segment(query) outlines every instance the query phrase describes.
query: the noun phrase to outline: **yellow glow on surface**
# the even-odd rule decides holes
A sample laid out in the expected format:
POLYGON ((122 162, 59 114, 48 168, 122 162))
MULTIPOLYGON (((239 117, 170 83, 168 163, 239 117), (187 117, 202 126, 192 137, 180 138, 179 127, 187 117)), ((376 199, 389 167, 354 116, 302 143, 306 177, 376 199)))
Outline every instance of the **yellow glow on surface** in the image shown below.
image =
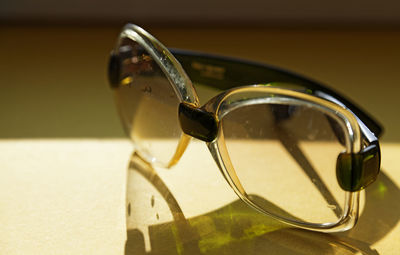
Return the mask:
MULTIPOLYGON (((126 173, 132 147, 129 141, 122 139, 86 139, 12 140, 0 140, 0 160, 2 167, 0 174, 0 219, 2 223, 0 254, 124 254, 126 233, 125 216, 125 193, 126 173)), ((305 232, 294 235, 282 231, 282 225, 241 205, 219 172, 206 147, 206 146, 189 146, 179 163, 170 170, 156 169, 158 175, 169 190, 168 201, 173 196, 182 211, 180 215, 187 219, 191 227, 186 241, 182 241, 182 225, 178 224, 174 239, 169 239, 155 233, 169 233, 166 228, 172 219, 170 209, 162 196, 150 197, 157 193, 154 188, 143 182, 143 186, 128 186, 128 197, 136 196, 139 200, 131 205, 131 213, 136 214, 136 220, 127 222, 128 236, 134 226, 141 223, 140 233, 152 235, 152 239, 148 239, 146 251, 150 252, 161 243, 167 248, 171 245, 168 240, 173 241, 173 249, 186 250, 192 245, 202 244, 201 249, 205 254, 218 250, 222 252, 227 249, 233 254, 242 250, 230 249, 236 246, 250 248, 265 239, 280 244, 283 248, 291 250, 295 247, 312 251, 323 248, 325 242, 334 252, 344 248, 327 235, 305 232), (317 240, 321 247, 303 246, 311 240, 317 240), (202 241, 189 244, 198 230, 202 241)), ((369 211, 362 215, 360 221, 350 239, 346 239, 349 232, 339 236, 345 241, 358 240, 379 251, 398 251, 400 248, 398 240, 400 229, 395 212, 381 217, 380 205, 391 206, 387 211, 400 209, 398 198, 400 183, 400 172, 397 162, 397 158, 400 152, 400 144, 382 144, 384 159, 381 183, 367 188, 367 206, 369 211), (391 220, 387 230, 371 243, 367 239, 376 234, 367 232, 385 225, 386 220, 391 220), (370 187, 373 194, 377 189, 382 197, 368 196, 370 187)))
POLYGON ((125 86, 126 86, 130 85, 133 81, 133 78, 130 76, 128 76, 121 80, 121 84, 125 86))
POLYGON ((0 232, 0 254, 105 254, 123 254, 125 235, 125 216, 124 211, 125 177, 126 165, 132 149, 131 143, 125 140, 68 139, 34 140, 8 140, 0 140, 0 160, 1 164, 0 177, 0 221, 2 226, 0 232))

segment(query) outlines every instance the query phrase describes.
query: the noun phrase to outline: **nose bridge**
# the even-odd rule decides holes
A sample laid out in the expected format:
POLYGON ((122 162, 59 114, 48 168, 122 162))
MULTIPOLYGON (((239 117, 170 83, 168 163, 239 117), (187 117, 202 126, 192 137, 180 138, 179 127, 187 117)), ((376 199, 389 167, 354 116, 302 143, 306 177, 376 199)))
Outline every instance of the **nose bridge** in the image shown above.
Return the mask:
POLYGON ((180 103, 179 108, 179 119, 181 127, 184 133, 191 136, 199 139, 206 142, 211 142, 216 139, 218 131, 218 122, 215 117, 214 114, 206 111, 204 109, 198 108, 186 103, 180 103))

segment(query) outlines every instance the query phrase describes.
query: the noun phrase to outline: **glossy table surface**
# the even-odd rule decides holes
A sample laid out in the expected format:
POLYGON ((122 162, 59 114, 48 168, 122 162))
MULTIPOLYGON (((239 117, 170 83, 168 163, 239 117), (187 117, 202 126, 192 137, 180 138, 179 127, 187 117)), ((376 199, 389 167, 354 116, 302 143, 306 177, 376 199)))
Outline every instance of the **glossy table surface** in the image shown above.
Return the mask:
MULTIPOLYGON (((0 254, 125 254, 158 254, 177 254, 182 248, 189 249, 199 245, 191 238, 186 246, 171 245, 159 235, 144 237, 141 242, 126 242, 139 232, 129 232, 131 222, 126 222, 126 185, 129 181, 133 147, 123 134, 106 81, 107 57, 120 28, 112 27, 3 27, 1 31, 0 50, 1 54, 0 67, 0 114, 2 121, 0 128, 0 218, 2 225, 0 232, 0 254)), ((263 254, 267 251, 275 254, 397 254, 400 249, 400 170, 398 159, 400 152, 400 118, 398 118, 399 103, 400 31, 350 30, 228 29, 206 28, 202 29, 154 28, 150 32, 169 47, 192 49, 260 61, 287 68, 322 81, 351 99, 378 119, 385 128, 382 144, 382 171, 378 180, 363 194, 365 205, 356 229, 338 234, 323 234, 290 229, 271 219, 265 221, 274 230, 249 240, 224 243, 224 250, 202 249, 202 253, 215 254, 223 252, 231 254, 263 254)), ((201 215, 191 212, 185 204, 190 202, 183 191, 164 180, 175 201, 182 210, 180 217, 195 225, 199 235, 220 240, 227 226, 210 228, 209 220, 216 222, 219 210, 226 211, 226 205, 242 208, 233 192, 220 196, 199 197, 191 203, 207 199, 201 215)), ((224 185, 222 176, 214 176, 219 171, 205 147, 191 146, 173 172, 194 172, 196 177, 190 187, 196 187, 196 181, 212 179, 219 185, 224 185)), ((164 169, 156 169, 157 176, 168 179, 164 169)), ((143 193, 149 204, 153 204, 150 193, 143 193)), ((156 209, 150 206, 142 211, 156 209)), ((187 174, 183 174, 182 179, 189 178, 187 174)), ((145 222, 140 222, 145 230, 145 222)))

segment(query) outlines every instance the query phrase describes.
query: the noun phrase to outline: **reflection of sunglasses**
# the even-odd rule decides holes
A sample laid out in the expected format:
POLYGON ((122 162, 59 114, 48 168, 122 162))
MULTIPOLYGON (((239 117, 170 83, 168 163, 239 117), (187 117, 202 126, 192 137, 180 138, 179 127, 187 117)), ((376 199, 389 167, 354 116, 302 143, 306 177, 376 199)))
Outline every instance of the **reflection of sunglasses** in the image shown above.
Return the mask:
POLYGON ((300 76, 268 66, 225 58, 183 51, 172 50, 173 54, 152 36, 139 27, 130 24, 125 26, 110 59, 109 72, 110 83, 115 92, 118 109, 125 129, 132 139, 140 156, 148 162, 159 166, 170 167, 178 162, 192 137, 205 141, 212 155, 225 178, 240 198, 254 209, 297 227, 326 232, 342 231, 353 227, 357 220, 359 209, 359 191, 373 182, 379 173, 380 153, 378 138, 382 130, 376 122, 354 105, 328 88, 300 76), (192 80, 200 91, 223 90, 201 107, 192 80))

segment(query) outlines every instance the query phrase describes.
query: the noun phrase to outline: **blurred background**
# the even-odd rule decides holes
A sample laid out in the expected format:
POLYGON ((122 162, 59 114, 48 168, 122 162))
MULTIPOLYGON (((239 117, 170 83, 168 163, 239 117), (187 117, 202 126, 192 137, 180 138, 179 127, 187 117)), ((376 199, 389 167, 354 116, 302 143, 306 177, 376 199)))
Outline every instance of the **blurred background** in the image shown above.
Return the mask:
POLYGON ((34 1, 24 0, 3 0, 1 4, 1 18, 7 22, 19 22, 24 21, 29 22, 79 24, 116 24, 131 21, 145 25, 157 25, 168 26, 172 24, 180 26, 206 25, 211 26, 219 25, 236 26, 280 26, 284 25, 292 27, 304 26, 321 27, 329 25, 340 25, 344 26, 355 25, 368 27, 385 26, 399 26, 400 18, 399 12, 400 6, 399 1, 391 0, 380 2, 369 0, 363 1, 359 0, 345 1, 344 0, 323 2, 314 0, 297 1, 293 0, 285 0, 281 1, 273 0, 265 1, 261 0, 237 1, 224 0, 220 1, 205 0, 201 1, 188 1, 180 0, 162 1, 158 0, 140 1, 119 0, 115 1, 76 0, 57 2, 49 0, 34 1))
MULTIPOLYGON (((398 225, 399 205, 398 201, 400 173, 398 162, 400 135, 400 69, 400 2, 395 0, 379 1, 370 0, 330 1, 304 0, 191 1, 177 0, 164 1, 158 0, 137 1, 133 0, 75 0, 63 1, 41 0, 0 0, 0 217, 0 254, 123 254, 126 236, 125 215, 126 173, 132 147, 122 130, 106 75, 109 54, 123 25, 129 22, 142 26, 168 47, 188 49, 253 60, 285 68, 320 81, 344 95, 376 118, 385 128, 382 140, 383 170, 379 181, 369 194, 369 212, 359 224, 359 231, 349 235, 357 246, 366 246, 374 254, 396 254, 399 249, 397 240, 400 233, 398 225)), ((320 243, 329 242, 336 236, 317 235, 320 243)), ((186 166, 193 167, 193 152, 186 155, 186 166)), ((214 162, 210 158, 198 165, 215 168, 214 162)), ((287 240, 284 233, 266 244, 274 244, 281 240, 287 240)), ((290 237, 283 247, 290 247, 294 242, 290 237)), ((287 254, 293 254, 297 249, 292 247, 287 254)), ((321 254, 317 247, 314 254, 321 254)), ((316 241, 307 246, 313 248, 316 241)), ((299 246, 304 245, 300 237, 299 246)))
POLYGON ((4 124, 0 126, 0 137, 123 137, 106 79, 107 58, 121 27, 128 22, 139 24, 149 31, 168 47, 191 49, 238 57, 267 63, 289 69, 320 81, 346 95, 377 118, 386 128, 384 141, 400 141, 399 120, 393 117, 395 109, 399 109, 397 96, 399 91, 400 43, 400 2, 393 0, 378 2, 370 0, 336 1, 323 2, 314 0, 298 1, 293 0, 275 1, 252 0, 246 1, 185 1, 181 0, 165 1, 156 0, 142 1, 95 1, 89 0, 53 1, 3 0, 0 4, 1 39, 0 43, 1 61, 0 85, 2 89, 0 114, 4 124))

